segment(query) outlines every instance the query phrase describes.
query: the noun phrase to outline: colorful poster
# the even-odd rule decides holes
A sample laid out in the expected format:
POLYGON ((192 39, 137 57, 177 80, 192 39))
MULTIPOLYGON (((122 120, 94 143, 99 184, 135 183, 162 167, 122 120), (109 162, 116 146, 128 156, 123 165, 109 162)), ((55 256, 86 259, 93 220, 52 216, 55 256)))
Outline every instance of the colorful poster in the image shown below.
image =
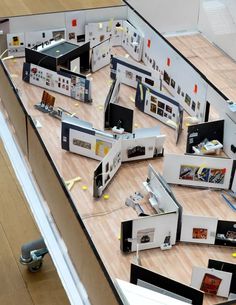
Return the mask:
POLYGON ((179 179, 184 180, 199 181, 217 184, 223 184, 226 172, 226 168, 220 169, 215 169, 204 167, 181 165, 180 168, 179 179))

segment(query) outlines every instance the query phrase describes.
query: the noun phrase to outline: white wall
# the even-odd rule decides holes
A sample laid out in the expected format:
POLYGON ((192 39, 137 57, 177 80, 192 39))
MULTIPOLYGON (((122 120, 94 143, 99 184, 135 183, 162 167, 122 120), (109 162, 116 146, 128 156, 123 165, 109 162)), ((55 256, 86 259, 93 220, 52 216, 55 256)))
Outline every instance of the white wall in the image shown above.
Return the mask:
POLYGON ((198 28, 205 36, 223 50, 236 61, 236 0, 200 0, 200 7, 198 28))
POLYGON ((199 10, 199 4, 200 0, 128 0, 127 2, 139 13, 153 26, 161 33, 165 32, 188 31, 192 31, 197 29, 198 18, 199 10))

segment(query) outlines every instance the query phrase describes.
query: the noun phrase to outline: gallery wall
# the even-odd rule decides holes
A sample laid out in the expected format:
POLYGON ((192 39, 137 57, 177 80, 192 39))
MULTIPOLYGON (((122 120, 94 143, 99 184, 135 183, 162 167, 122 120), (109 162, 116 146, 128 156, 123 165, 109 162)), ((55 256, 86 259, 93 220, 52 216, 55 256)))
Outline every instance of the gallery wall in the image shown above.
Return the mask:
POLYGON ((174 0, 176 1, 170 0, 128 0, 127 2, 138 12, 151 24, 162 33, 167 32, 192 31, 197 30, 198 17, 199 11, 199 0, 174 0))
POLYGON ((236 0, 200 0, 200 6, 199 17, 198 28, 208 39, 214 43, 223 50, 236 61, 236 0))
POLYGON ((68 23, 73 19, 77 19, 79 31, 81 35, 85 33, 85 24, 92 22, 99 22, 106 21, 110 19, 125 19, 127 16, 127 6, 122 6, 114 8, 109 8, 95 9, 83 11, 77 11, 61 13, 48 14, 10 18, 9 25, 10 29, 10 33, 17 33, 21 32, 32 31, 52 29, 68 27, 68 23))

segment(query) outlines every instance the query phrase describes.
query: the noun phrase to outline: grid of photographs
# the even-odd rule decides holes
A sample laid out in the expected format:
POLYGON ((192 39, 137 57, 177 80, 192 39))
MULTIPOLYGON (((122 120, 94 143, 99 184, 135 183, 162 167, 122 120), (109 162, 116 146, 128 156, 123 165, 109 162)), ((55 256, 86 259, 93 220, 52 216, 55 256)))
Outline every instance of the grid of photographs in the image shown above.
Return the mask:
POLYGON ((226 168, 221 169, 209 168, 202 168, 197 166, 181 165, 180 168, 179 179, 184 180, 198 181, 211 183, 218 184, 223 184, 226 172, 226 168))
POLYGON ((175 113, 174 113, 172 108, 170 105, 166 104, 163 102, 158 100, 154 95, 150 95, 150 102, 151 100, 150 107, 150 112, 151 112, 158 115, 162 117, 164 117, 168 119, 173 119, 171 118, 175 117, 175 113))

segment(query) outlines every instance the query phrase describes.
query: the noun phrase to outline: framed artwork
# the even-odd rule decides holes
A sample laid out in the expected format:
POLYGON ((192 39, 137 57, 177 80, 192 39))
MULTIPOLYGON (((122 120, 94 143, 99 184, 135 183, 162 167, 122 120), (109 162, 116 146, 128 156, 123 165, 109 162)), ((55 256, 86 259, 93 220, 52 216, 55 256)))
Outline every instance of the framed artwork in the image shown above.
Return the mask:
POLYGON ((206 293, 214 295, 217 295, 218 290, 220 285, 222 281, 222 279, 212 274, 206 273, 205 274, 202 281, 201 285, 200 290, 205 292, 206 293))
POLYGON ((150 111, 154 113, 157 113, 157 105, 153 103, 151 103, 150 106, 150 111))
POLYGON ((208 229, 202 228, 193 228, 192 234, 192 238, 195 239, 207 239, 208 231, 208 229))
POLYGON ((186 180, 199 181, 211 183, 216 184, 223 184, 226 172, 226 168, 221 169, 203 168, 196 166, 181 165, 180 168, 179 179, 186 180))

